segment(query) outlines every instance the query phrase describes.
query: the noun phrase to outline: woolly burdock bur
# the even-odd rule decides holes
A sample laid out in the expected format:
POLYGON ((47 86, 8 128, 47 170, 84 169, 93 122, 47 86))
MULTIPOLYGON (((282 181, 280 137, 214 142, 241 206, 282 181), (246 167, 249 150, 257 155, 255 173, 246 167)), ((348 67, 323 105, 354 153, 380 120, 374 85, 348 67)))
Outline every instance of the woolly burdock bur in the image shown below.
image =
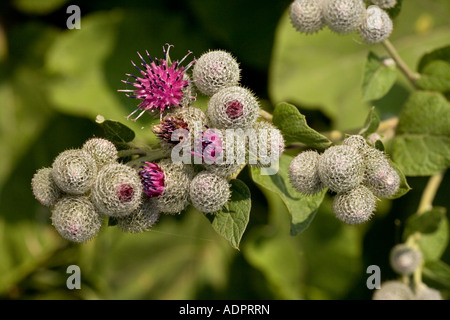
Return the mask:
POLYGON ((251 91, 245 88, 238 86, 234 86, 232 87, 224 88, 216 93, 210 98, 207 109, 207 114, 211 124, 211 126, 220 129, 243 129, 250 128, 255 123, 259 113, 259 103, 251 91))
POLYGON ((422 261, 422 253, 418 250, 411 247, 405 244, 398 244, 392 248, 390 254, 390 264, 394 271, 401 275, 411 275, 415 271, 422 261))
POLYGON ((94 182, 97 174, 97 166, 94 158, 87 152, 81 149, 72 149, 61 152, 55 159, 52 165, 52 177, 58 187, 64 192, 70 194, 77 195, 86 193, 90 189, 94 182))
POLYGON ((119 217, 127 215, 138 208, 141 203, 142 193, 143 195, 141 180, 137 171, 126 165, 118 163, 113 163, 104 166, 99 172, 91 192, 91 198, 96 208, 103 214, 107 216, 119 217))
POLYGON ((32 190, 33 194, 38 201, 43 205, 48 207, 54 205, 60 197, 62 193, 54 181, 52 175, 52 168, 43 168, 36 171, 32 179, 32 190))
POLYGON ((160 214, 156 207, 153 199, 146 199, 142 203, 137 210, 126 216, 117 218, 117 226, 122 230, 126 232, 133 233, 140 233, 146 231, 159 221, 160 214))
POLYGON ((228 87, 237 85, 240 80, 240 70, 237 60, 229 53, 222 50, 214 50, 203 54, 200 57, 196 62, 193 68, 193 78, 196 86, 200 92, 208 96, 211 96, 221 89, 228 87))
POLYGON ((84 143, 82 149, 88 152, 95 160, 98 168, 100 168, 107 163, 115 162, 118 157, 118 151, 114 144, 110 141, 102 138, 91 138, 84 143))
POLYGON ((231 195, 230 187, 226 178, 215 175, 206 171, 203 171, 196 175, 190 184, 190 198, 193 206, 198 210, 204 213, 214 213, 221 209, 224 204, 225 206, 231 195))
POLYGON ((128 119, 139 110, 143 111, 133 120, 135 121, 147 111, 158 111, 161 115, 167 109, 175 106, 184 107, 188 106, 195 97, 192 96, 192 86, 189 77, 186 72, 196 60, 191 61, 186 67, 181 66, 182 62, 191 54, 190 50, 181 61, 176 60, 170 63, 169 52, 171 45, 167 45, 167 49, 163 46, 164 59, 153 59, 146 50, 146 54, 151 64, 147 63, 138 51, 138 55, 141 61, 142 71, 132 60, 132 65, 140 72, 140 77, 130 74, 125 75, 134 78, 135 82, 131 82, 123 80, 121 81, 132 86, 136 89, 128 90, 117 90, 119 91, 132 93, 125 96, 143 100, 138 106, 139 107, 126 118, 128 119))
POLYGON ((320 31, 324 25, 322 11, 322 0, 296 0, 291 3, 289 8, 289 12, 290 20, 294 28, 298 31, 305 34, 311 34, 320 31))
POLYGON ((387 12, 375 5, 367 7, 366 16, 358 30, 361 37, 366 43, 372 44, 381 42, 389 37, 393 30, 393 23, 387 12))
POLYGON ((375 211, 376 205, 376 198, 370 190, 362 185, 360 185, 346 192, 338 193, 333 200, 333 210, 337 218, 343 222, 352 225, 360 224, 369 220, 375 211))
POLYGON ((355 148, 345 145, 331 146, 320 156, 318 166, 320 179, 324 185, 334 192, 346 192, 360 184, 364 177, 364 169, 365 169, 363 157, 355 148))
POLYGON ((365 6, 362 0, 324 0, 323 5, 323 16, 325 22, 331 30, 337 33, 343 34, 347 34, 357 30, 363 20, 365 16, 365 6))
POLYGON ((320 179, 318 171, 319 154, 315 151, 304 151, 296 156, 290 163, 289 172, 290 181, 293 187, 298 191, 304 194, 310 195, 315 194, 321 191, 324 187, 320 179))
POLYGON ((102 224, 102 219, 96 210, 94 206, 87 196, 65 196, 58 201, 52 210, 52 215, 51 217, 52 223, 60 235, 67 240, 74 242, 85 242, 96 236, 100 229, 102 224))

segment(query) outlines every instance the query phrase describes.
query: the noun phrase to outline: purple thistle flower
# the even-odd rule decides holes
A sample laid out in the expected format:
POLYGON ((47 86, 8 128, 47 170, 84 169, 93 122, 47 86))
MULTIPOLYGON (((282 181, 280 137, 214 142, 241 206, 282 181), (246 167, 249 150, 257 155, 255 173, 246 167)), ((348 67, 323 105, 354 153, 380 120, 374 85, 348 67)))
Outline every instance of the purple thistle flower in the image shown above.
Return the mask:
MULTIPOLYGON (((144 100, 137 106, 139 107, 126 117, 128 119, 139 110, 143 111, 132 121, 135 121, 147 111, 159 110, 161 115, 167 108, 174 106, 182 106, 184 96, 191 93, 185 89, 190 86, 190 82, 186 72, 192 65, 196 61, 195 58, 185 67, 179 65, 193 52, 189 51, 181 61, 175 61, 170 64, 169 52, 171 45, 167 44, 167 50, 163 46, 164 59, 152 59, 147 50, 146 53, 150 61, 150 65, 146 62, 139 52, 137 53, 141 60, 141 65, 145 70, 140 69, 132 60, 132 65, 141 73, 142 78, 131 74, 125 74, 135 79, 135 83, 123 80, 123 83, 131 85, 136 88, 132 90, 117 90, 121 92, 130 92, 134 94, 125 94, 128 97, 144 100)), ((196 97, 187 97, 193 99, 196 97)))
POLYGON ((118 197, 121 202, 128 202, 132 200, 134 193, 135 192, 133 188, 130 184, 123 184, 119 186, 117 190, 118 197))
POLYGON ((144 162, 145 166, 141 166, 141 170, 139 172, 143 186, 143 190, 149 198, 157 197, 163 193, 164 189, 164 183, 165 177, 164 173, 160 167, 156 163, 144 162))
POLYGON ((228 102, 226 108, 226 112, 229 118, 234 120, 242 116, 243 114, 243 106, 241 102, 237 100, 233 100, 228 102))
POLYGON ((193 156, 201 158, 203 162, 210 164, 215 163, 217 159, 224 149, 222 148, 223 140, 221 136, 217 133, 215 129, 211 129, 207 127, 207 130, 203 131, 200 138, 196 142, 195 147, 193 152, 191 152, 193 156))
POLYGON ((176 130, 180 129, 189 130, 189 126, 182 118, 178 117, 168 117, 161 120, 160 124, 154 126, 152 132, 156 134, 160 139, 165 141, 171 144, 176 145, 186 139, 185 135, 180 135, 177 140, 172 140, 172 135, 176 130))

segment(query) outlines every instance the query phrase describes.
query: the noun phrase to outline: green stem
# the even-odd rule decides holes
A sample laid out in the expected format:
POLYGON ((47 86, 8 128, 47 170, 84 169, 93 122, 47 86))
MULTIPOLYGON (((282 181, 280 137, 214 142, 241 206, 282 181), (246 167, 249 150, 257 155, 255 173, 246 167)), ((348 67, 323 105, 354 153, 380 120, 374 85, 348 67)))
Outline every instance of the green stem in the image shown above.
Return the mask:
POLYGON ((400 56, 395 48, 389 40, 384 40, 382 43, 384 47, 389 54, 396 63, 397 66, 402 73, 403 73, 413 86, 413 87, 417 89, 417 86, 416 82, 420 77, 420 75, 410 70, 409 68, 400 56))
POLYGON ((425 188, 421 198, 417 212, 418 215, 423 214, 423 213, 432 209, 432 203, 434 199, 441 182, 442 182, 445 172, 445 170, 431 176, 425 188))
POLYGON ((118 156, 119 158, 126 157, 130 156, 137 155, 145 156, 147 153, 146 151, 139 148, 135 149, 131 149, 121 150, 118 152, 118 156))
POLYGON ((156 149, 158 150, 152 150, 148 151, 145 155, 137 158, 126 163, 128 165, 134 168, 139 168, 142 164, 142 162, 151 162, 167 157, 167 153, 161 149, 156 149))
POLYGON ((264 119, 270 122, 272 122, 273 116, 273 115, 266 111, 262 109, 259 110, 259 115, 264 119))

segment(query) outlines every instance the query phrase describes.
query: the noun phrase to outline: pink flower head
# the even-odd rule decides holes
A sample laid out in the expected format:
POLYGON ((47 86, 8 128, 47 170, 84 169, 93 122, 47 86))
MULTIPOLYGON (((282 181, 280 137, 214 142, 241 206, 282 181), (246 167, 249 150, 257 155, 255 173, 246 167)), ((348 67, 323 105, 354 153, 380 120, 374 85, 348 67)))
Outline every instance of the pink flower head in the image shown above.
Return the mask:
POLYGON ((167 108, 174 106, 182 106, 184 96, 191 93, 185 90, 190 84, 189 78, 185 77, 185 73, 192 65, 195 61, 195 59, 190 62, 185 68, 180 65, 192 52, 189 51, 181 61, 177 60, 171 63, 169 56, 169 52, 171 45, 167 45, 167 50, 163 46, 164 59, 152 59, 147 50, 146 53, 150 61, 150 65, 146 62, 139 52, 138 52, 143 70, 132 61, 132 65, 141 73, 140 77, 130 74, 125 74, 135 79, 135 83, 123 80, 122 82, 133 86, 136 89, 130 90, 117 90, 121 92, 130 92, 134 94, 126 94, 127 97, 143 100, 138 106, 138 108, 128 115, 127 119, 139 110, 143 111, 132 121, 135 121, 147 111, 151 111, 158 110, 161 115, 167 108))
POLYGON ((216 163, 216 161, 224 149, 222 148, 223 140, 221 136, 213 129, 208 128, 202 132, 200 139, 196 141, 194 150, 196 150, 191 154, 202 159, 206 163, 210 164, 212 163, 216 163))
POLYGON ((162 194, 164 190, 164 181, 165 177, 164 173, 161 169, 156 163, 144 162, 145 165, 140 168, 139 175, 140 175, 143 187, 143 191, 145 192, 148 197, 156 197, 162 194))
POLYGON ((134 193, 135 192, 132 186, 128 184, 123 184, 119 186, 117 190, 118 197, 121 202, 128 202, 132 200, 134 193))

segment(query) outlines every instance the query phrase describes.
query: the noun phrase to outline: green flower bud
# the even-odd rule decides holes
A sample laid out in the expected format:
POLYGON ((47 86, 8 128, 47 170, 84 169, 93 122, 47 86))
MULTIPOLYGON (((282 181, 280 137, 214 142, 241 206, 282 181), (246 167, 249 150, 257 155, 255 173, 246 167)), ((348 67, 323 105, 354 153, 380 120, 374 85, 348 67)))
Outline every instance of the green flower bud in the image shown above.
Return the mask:
POLYGON ((291 3, 289 9, 290 19, 293 26, 299 32, 307 34, 311 34, 316 32, 322 29, 324 25, 322 11, 322 0, 296 0, 291 3))
POLYGON ((381 287, 375 291, 372 297, 372 300, 412 300, 414 295, 412 291, 409 286, 399 281, 391 280, 392 281, 387 281, 381 284, 381 287))
POLYGON ((240 70, 239 65, 235 58, 228 52, 221 50, 215 50, 202 54, 193 67, 193 76, 196 86, 200 92, 208 96, 211 96, 220 90, 227 87, 239 85, 240 77, 240 70))
POLYGON ((233 86, 222 89, 214 94, 210 99, 208 105, 207 114, 211 124, 211 126, 220 129, 246 129, 252 127, 259 115, 259 103, 251 91, 245 88, 237 86, 233 86))
POLYGON ((188 206, 189 202, 189 185, 194 175, 194 171, 191 165, 186 165, 182 163, 174 163, 169 159, 162 159, 157 163, 164 174, 164 189, 161 195, 155 198, 154 197, 156 206, 161 213, 170 214, 178 214, 188 206))
POLYGON ((333 200, 333 210, 337 218, 343 222, 353 225, 360 224, 368 221, 375 211, 376 205, 376 198, 370 190, 362 185, 360 185, 346 192, 338 193, 333 200))
POLYGON ((51 219, 53 225, 61 236, 66 239, 73 242, 85 242, 96 236, 102 225, 102 219, 96 210, 94 206, 87 196, 72 196, 68 195, 61 198, 53 207, 51 219))
POLYGON ((118 151, 114 144, 108 140, 101 138, 91 138, 84 143, 83 148, 86 151, 95 159, 98 168, 101 168, 104 164, 114 162, 118 159, 118 151))
POLYGON ((329 148, 320 156, 318 166, 320 179, 324 185, 334 192, 345 192, 359 185, 362 181, 364 177, 364 169, 365 169, 363 157, 355 148, 344 145, 339 145, 337 146, 333 146, 329 148))
POLYGON ((323 15, 325 23, 328 25, 329 29, 335 32, 343 34, 347 34, 357 30, 363 21, 365 16, 365 6, 362 0, 324 0, 323 7, 323 15))
POLYGON ((126 165, 118 163, 111 163, 102 167, 98 174, 91 192, 91 199, 97 210, 101 213, 107 216, 119 217, 128 215, 139 207, 143 193, 141 180, 137 171, 126 165))
POLYGON ((52 166, 52 177, 58 187, 64 192, 70 194, 77 195, 86 193, 91 187, 97 174, 97 168, 95 160, 87 151, 80 149, 70 149, 72 150, 67 150, 59 154, 55 159, 52 166))
POLYGON ((320 179, 318 171, 319 154, 315 151, 304 151, 296 156, 291 162, 289 169, 289 175, 292 186, 298 191, 304 194, 310 195, 315 194, 321 191, 324 187, 320 179))
POLYGON ((52 177, 52 168, 43 168, 38 170, 34 175, 31 182, 33 194, 38 201, 43 205, 48 207, 53 206, 60 197, 62 193, 54 181, 52 177))
POLYGON ((401 275, 411 275, 417 268, 421 264, 422 260, 422 255, 421 251, 415 249, 405 244, 398 244, 391 249, 390 256, 390 265, 394 271, 401 275))
POLYGON ((154 199, 150 198, 143 201, 141 205, 134 211, 130 214, 126 216, 117 218, 117 224, 120 229, 126 232, 133 233, 140 233, 146 231, 154 225, 160 219, 160 214, 156 206, 154 199))
POLYGON ((377 197, 386 198, 393 196, 398 191, 400 184, 400 178, 398 174, 390 164, 383 152, 374 148, 370 148, 366 150, 364 157, 366 165, 365 177, 363 183, 372 190, 372 191, 377 197))
POLYGON ((368 6, 366 16, 358 30, 361 37, 366 43, 372 44, 381 42, 389 37, 393 30, 393 23, 388 14, 382 9, 377 6, 368 6))
POLYGON ((224 204, 225 206, 231 195, 230 187, 226 179, 208 172, 204 171, 195 176, 190 185, 190 198, 193 206, 198 210, 205 213, 214 213, 221 209, 224 204))

